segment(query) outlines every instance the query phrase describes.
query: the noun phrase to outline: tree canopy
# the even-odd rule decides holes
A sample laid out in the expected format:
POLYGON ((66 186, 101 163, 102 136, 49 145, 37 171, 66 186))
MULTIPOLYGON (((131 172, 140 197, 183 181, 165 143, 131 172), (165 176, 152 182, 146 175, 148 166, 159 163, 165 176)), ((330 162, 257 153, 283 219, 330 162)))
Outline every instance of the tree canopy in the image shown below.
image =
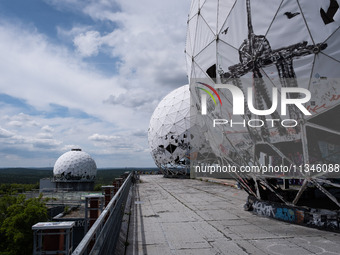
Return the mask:
POLYGON ((10 195, 5 195, 0 198, 0 255, 32 254, 33 246, 33 237, 32 226, 38 222, 45 221, 48 219, 47 214, 47 209, 45 203, 41 195, 37 198, 26 199, 25 195, 21 194, 16 196, 10 195))

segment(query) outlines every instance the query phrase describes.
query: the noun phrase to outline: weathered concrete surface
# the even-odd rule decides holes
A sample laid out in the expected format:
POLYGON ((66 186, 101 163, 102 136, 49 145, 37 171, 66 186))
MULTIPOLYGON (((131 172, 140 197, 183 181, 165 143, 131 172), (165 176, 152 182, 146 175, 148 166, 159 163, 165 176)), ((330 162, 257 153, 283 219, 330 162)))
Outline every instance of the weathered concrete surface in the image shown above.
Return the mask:
POLYGON ((150 255, 183 254, 193 254, 197 255, 204 254, 262 254, 289 255, 296 254, 300 255, 311 254, 340 254, 340 234, 333 233, 304 227, 257 216, 243 210, 243 206, 246 200, 247 194, 243 191, 230 187, 205 181, 191 180, 167 179, 160 176, 141 176, 141 183, 136 185, 136 195, 131 218, 127 251, 128 255, 146 254, 150 255))

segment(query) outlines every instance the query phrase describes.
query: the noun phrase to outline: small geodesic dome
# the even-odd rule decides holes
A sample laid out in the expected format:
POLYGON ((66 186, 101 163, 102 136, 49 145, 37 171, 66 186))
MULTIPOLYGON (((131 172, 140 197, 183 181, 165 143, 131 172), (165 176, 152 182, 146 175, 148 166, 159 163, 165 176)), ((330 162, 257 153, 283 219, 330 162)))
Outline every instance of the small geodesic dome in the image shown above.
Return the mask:
POLYGON ((97 171, 97 167, 95 162, 89 154, 85 152, 81 151, 81 149, 73 149, 70 151, 65 153, 58 158, 54 166, 53 173, 55 180, 60 181, 94 181, 97 171))

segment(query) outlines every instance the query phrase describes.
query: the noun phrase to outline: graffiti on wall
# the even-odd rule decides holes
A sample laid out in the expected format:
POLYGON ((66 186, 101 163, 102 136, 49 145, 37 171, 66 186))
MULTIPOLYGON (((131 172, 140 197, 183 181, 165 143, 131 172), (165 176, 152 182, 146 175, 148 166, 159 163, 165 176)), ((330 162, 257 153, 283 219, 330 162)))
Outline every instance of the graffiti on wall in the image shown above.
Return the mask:
POLYGON ((253 198, 254 199, 247 200, 252 204, 253 212, 258 215, 272 218, 296 224, 304 225, 312 227, 325 229, 340 232, 340 213, 328 210, 322 209, 313 209, 307 208, 291 207, 283 204, 266 202, 258 200, 253 198))
POLYGON ((273 217, 275 216, 274 211, 274 210, 273 206, 267 203, 262 202, 258 201, 254 201, 256 202, 253 205, 253 209, 255 213, 262 216, 273 217))

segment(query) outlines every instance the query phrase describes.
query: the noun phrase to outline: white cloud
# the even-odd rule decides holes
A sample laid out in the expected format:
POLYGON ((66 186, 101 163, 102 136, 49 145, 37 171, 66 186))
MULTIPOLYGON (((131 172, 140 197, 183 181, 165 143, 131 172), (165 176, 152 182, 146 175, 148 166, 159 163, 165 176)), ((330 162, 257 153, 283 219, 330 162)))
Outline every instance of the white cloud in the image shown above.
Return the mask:
POLYGON ((39 126, 39 123, 32 118, 32 117, 28 115, 23 113, 20 113, 11 117, 6 116, 7 121, 8 119, 8 124, 9 126, 20 127, 31 127, 35 126, 35 127, 39 126))
POLYGON ((100 33, 97 31, 87 31, 86 33, 82 33, 76 36, 73 41, 76 48, 80 55, 84 57, 96 56, 97 55, 99 51, 99 47, 101 46, 101 40, 100 33))
POLYGON ((47 133, 51 133, 55 130, 53 128, 48 125, 46 125, 42 127, 41 130, 47 133))
POLYGON ((13 133, 5 129, 0 127, 0 138, 9 138, 13 136, 13 133))
POLYGON ((46 138, 32 138, 34 139, 29 139, 28 142, 33 145, 34 148, 43 149, 58 149, 59 145, 63 142, 54 139, 46 138))
POLYGON ((78 25, 74 26, 70 29, 66 29, 62 27, 58 26, 56 27, 57 31, 57 34, 60 39, 67 41, 73 41, 75 37, 81 34, 91 30, 94 29, 90 26, 86 25, 78 25))
POLYGON ((145 137, 137 136, 133 135, 133 134, 121 132, 118 136, 105 135, 101 134, 94 134, 87 138, 91 141, 95 143, 94 144, 98 149, 97 153, 114 155, 116 154, 120 155, 124 153, 125 156, 132 155, 136 153, 145 153, 150 154, 149 153, 146 147, 141 145, 145 137))
POLYGON ((53 135, 49 133, 38 133, 37 136, 37 138, 42 139, 53 139, 53 135))
POLYGON ((18 127, 22 127, 24 123, 20 121, 10 121, 8 124, 8 125, 18 127))
POLYGON ((92 135, 88 138, 88 139, 92 141, 99 142, 103 142, 107 143, 108 142, 112 142, 120 138, 119 136, 112 136, 104 135, 94 134, 92 135))
POLYGON ((137 130, 133 132, 132 135, 138 137, 146 137, 147 135, 147 130, 137 130))
MULTIPOLYGON (((120 74, 128 78, 131 82, 127 84, 128 88, 143 87, 147 89, 150 87, 150 92, 154 88, 166 87, 173 88, 178 87, 187 83, 185 65, 185 57, 184 55, 186 22, 190 1, 169 1, 165 2, 156 0, 136 1, 117 0, 117 1, 81 2, 72 1, 73 7, 77 6, 79 11, 89 15, 93 20, 108 21, 113 22, 113 31, 103 34, 99 38, 99 32, 91 28, 86 32, 82 32, 75 37, 77 49, 83 56, 91 56, 96 54, 101 50, 121 59, 120 66, 120 74)), ((64 0, 53 3, 62 6, 70 3, 64 0)), ((161 93, 159 90, 155 93, 161 93)))
POLYGON ((20 149, 25 148, 31 151, 40 151, 41 148, 48 149, 59 150, 59 145, 63 142, 54 138, 52 134, 48 132, 41 133, 37 133, 38 130, 51 130, 51 128, 46 125, 42 127, 35 118, 36 117, 25 114, 18 114, 20 115, 8 116, 4 117, 2 121, 4 125, 10 129, 10 131, 4 128, 0 128, 0 139, 1 143, 0 150, 6 151, 11 148, 20 149), (22 121, 14 120, 14 119, 19 119, 22 121))
POLYGON ((0 92, 19 98, 24 98, 26 103, 38 110, 47 112, 52 109, 51 105, 61 105, 68 108, 80 110, 88 114, 100 117, 112 121, 116 120, 107 113, 112 109, 102 103, 113 90, 119 93, 125 91, 116 84, 120 84, 119 77, 114 77, 108 78, 101 75, 92 68, 76 58, 69 52, 65 48, 51 44, 44 36, 33 31, 25 31, 23 28, 0 22, 0 48, 5 50, 0 51, 0 68, 1 72, 0 81, 0 92))
POLYGON ((104 99, 104 103, 109 104, 116 105, 120 105, 137 110, 148 111, 155 109, 155 106, 159 103, 159 99, 154 97, 156 96, 151 93, 144 93, 143 89, 139 89, 137 88, 133 90, 123 93, 116 95, 110 95, 105 101, 104 99), (151 110, 150 108, 151 105, 151 110))

